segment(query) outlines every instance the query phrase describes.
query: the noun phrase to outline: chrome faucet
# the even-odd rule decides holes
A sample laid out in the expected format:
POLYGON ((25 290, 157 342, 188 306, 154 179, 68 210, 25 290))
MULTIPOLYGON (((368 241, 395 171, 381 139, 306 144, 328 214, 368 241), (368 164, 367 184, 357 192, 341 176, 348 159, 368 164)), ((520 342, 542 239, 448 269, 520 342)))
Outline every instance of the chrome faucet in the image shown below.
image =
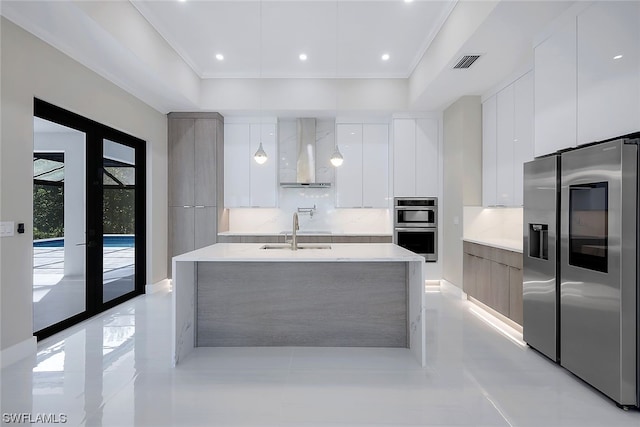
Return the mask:
POLYGON ((313 218, 314 213, 316 210, 316 206, 314 203, 313 207, 310 208, 306 207, 299 207, 297 208, 297 212, 303 214, 307 214, 307 212, 310 216, 310 218, 313 218))
POLYGON ((292 236, 291 243, 291 250, 295 250, 294 251, 298 249, 297 244, 297 233, 296 233, 299 228, 298 213, 294 211, 293 216, 292 236))

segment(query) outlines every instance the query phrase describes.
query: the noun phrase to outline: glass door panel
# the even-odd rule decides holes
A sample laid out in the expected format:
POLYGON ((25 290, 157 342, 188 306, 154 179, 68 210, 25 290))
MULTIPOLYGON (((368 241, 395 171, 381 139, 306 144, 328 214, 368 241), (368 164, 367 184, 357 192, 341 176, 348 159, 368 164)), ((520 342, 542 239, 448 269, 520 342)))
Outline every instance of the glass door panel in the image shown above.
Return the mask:
POLYGON ((85 237, 86 223, 86 184, 85 173, 86 133, 50 121, 34 117, 33 199, 33 331, 37 332, 86 311, 86 241, 85 237))
POLYGON ((144 292, 146 255, 145 244, 145 141, 106 126, 40 100, 34 99, 33 227, 34 231, 33 256, 33 332, 38 339, 43 339, 144 292))
POLYGON ((103 139, 103 146, 103 279, 102 283, 103 303, 134 291, 136 287, 135 272, 136 249, 135 244, 136 210, 136 184, 135 180, 136 172, 135 149, 126 145, 106 139, 103 139))

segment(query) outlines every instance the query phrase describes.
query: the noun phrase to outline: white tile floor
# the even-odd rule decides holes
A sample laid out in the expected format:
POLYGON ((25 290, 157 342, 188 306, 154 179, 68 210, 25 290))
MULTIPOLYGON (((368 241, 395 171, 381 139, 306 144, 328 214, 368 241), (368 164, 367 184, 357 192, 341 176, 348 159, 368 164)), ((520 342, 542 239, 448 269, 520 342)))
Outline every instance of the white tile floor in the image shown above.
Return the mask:
POLYGON ((162 292, 135 299, 40 343, 36 362, 25 361, 1 370, 1 413, 64 414, 69 418, 66 425, 109 426, 249 426, 409 426, 640 426, 640 411, 623 411, 598 392, 530 349, 517 345, 471 313, 469 303, 441 293, 428 293, 427 325, 428 367, 420 368, 406 349, 317 348, 200 348, 175 369, 170 366, 170 293, 162 292))
MULTIPOLYGON (((46 327, 84 311, 86 307, 86 284, 84 276, 64 277, 64 248, 33 247, 33 312, 34 330, 38 331, 46 327)), ((103 289, 105 302, 134 290, 135 247, 109 246, 103 248, 103 289)))

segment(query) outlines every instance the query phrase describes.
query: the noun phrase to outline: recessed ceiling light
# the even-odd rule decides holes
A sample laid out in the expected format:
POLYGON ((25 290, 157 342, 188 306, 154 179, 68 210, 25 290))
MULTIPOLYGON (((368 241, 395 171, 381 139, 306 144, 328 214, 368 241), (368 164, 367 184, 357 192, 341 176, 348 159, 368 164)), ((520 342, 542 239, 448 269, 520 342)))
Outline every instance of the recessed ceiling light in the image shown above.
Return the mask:
MULTIPOLYGON (((177 0, 180 2, 186 2, 186 0, 177 0)), ((405 1, 406 1, 407 0, 405 0, 405 1)))
POLYGON ((224 55, 219 53, 215 55, 215 58, 220 61, 224 60, 224 55))
POLYGON ((305 53, 301 53, 299 56, 299 59, 302 61, 306 61, 308 57, 307 56, 305 53))
POLYGON ((612 58, 615 60, 620 59, 624 56, 621 54, 617 55, 612 58))
POLYGON ((413 2, 413 0, 404 0, 405 3, 409 3, 413 2))
POLYGON ((381 58, 384 61, 386 61, 390 59, 390 55, 387 53, 386 53, 382 55, 381 58))

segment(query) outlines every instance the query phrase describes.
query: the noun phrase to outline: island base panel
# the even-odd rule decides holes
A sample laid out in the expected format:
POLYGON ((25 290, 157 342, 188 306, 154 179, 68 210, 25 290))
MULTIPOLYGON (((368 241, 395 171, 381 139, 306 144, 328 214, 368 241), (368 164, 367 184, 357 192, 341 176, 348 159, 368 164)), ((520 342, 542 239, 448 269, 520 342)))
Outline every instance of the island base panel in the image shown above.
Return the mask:
POLYGON ((321 262, 307 263, 285 262, 199 262, 197 269, 197 347, 259 346, 307 346, 408 347, 408 305, 407 264, 403 262, 321 262))

